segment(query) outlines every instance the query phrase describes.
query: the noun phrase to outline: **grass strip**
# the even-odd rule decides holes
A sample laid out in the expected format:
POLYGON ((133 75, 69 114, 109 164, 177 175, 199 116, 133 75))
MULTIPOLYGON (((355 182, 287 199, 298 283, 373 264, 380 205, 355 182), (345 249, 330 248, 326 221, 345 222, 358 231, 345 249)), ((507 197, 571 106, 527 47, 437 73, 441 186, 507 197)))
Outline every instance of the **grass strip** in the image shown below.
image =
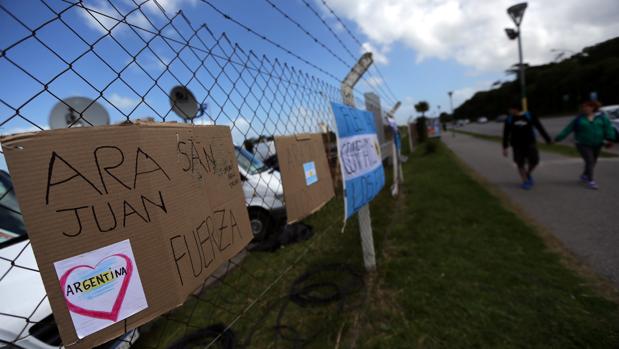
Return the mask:
MULTIPOLYGON (((551 144, 541 143, 539 141, 537 145, 540 151, 545 151, 571 157, 581 157, 575 147, 563 144, 555 143, 551 144)), ((455 130, 455 132, 471 136, 480 139, 488 141, 492 141, 498 143, 502 143, 502 137, 493 135, 489 135, 473 132, 461 130, 455 130)), ((619 155, 609 152, 602 150, 599 156, 606 158, 610 158, 619 157, 619 155)))
MULTIPOLYGON (((404 165, 405 180, 400 198, 395 201, 385 189, 371 204, 378 272, 367 275, 365 291, 350 296, 342 309, 336 305, 313 307, 289 306, 282 320, 291 336, 296 333, 312 336, 306 348, 466 348, 470 347, 515 348, 614 348, 619 341, 619 308, 616 303, 603 297, 587 280, 565 267, 561 256, 547 248, 539 234, 516 214, 502 206, 501 201, 468 175, 448 149, 439 142, 431 142, 429 146, 420 146, 404 165)), ((311 240, 288 246, 272 253, 252 252, 220 282, 206 289, 167 316, 144 327, 137 348, 165 347, 175 340, 197 328, 218 323, 233 324, 238 343, 243 343, 249 333, 253 333, 250 348, 288 348, 296 345, 275 335, 274 327, 278 302, 288 295, 292 281, 313 265, 325 263, 346 263, 362 271, 363 265, 356 217, 350 220, 344 233, 340 233, 343 199, 339 196, 306 221, 314 227, 316 234, 311 240)))

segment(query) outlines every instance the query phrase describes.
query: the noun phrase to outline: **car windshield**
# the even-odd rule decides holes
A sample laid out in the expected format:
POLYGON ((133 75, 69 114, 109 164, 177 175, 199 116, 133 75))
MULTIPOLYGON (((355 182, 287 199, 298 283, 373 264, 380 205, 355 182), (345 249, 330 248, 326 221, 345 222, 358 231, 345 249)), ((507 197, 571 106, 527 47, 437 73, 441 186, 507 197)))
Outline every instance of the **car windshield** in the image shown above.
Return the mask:
POLYGON ((0 247, 6 246, 15 242, 23 240, 27 236, 21 212, 9 174, 4 171, 0 170, 0 247))
POLYGON ((250 153, 246 150, 239 147, 235 147, 235 151, 237 160, 240 167, 249 174, 255 174, 266 171, 268 167, 254 155, 250 153))

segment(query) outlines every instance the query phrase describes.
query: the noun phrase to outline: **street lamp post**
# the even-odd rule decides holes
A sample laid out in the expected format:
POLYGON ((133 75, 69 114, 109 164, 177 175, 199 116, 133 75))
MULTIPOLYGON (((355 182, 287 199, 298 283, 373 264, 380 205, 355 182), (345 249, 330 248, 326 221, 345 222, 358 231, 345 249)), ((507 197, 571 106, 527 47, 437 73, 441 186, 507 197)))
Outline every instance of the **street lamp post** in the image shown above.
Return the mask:
POLYGON ((456 120, 454 116, 453 101, 452 97, 453 95, 453 91, 448 91, 448 94, 450 102, 450 106, 451 116, 453 124, 451 130, 452 128, 452 137, 455 137, 455 132, 456 120))
POLYGON ((518 39, 519 61, 519 72, 521 89, 522 107, 523 111, 528 111, 528 106, 526 94, 525 69, 523 61, 523 56, 521 34, 520 26, 524 15, 524 13, 527 7, 527 3, 523 2, 512 6, 507 9, 507 13, 511 18, 516 26, 516 30, 509 28, 505 29, 507 35, 510 40, 518 39))

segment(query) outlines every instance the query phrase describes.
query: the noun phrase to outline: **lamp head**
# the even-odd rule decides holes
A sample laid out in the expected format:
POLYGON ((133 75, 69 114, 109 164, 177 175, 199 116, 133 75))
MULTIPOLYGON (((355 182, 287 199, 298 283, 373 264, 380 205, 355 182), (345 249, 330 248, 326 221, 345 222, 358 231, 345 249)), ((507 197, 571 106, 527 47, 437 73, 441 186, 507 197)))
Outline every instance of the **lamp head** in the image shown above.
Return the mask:
POLYGON ((514 40, 519 37, 519 33, 517 30, 510 28, 505 28, 505 31, 507 35, 510 40, 514 40))
POLYGON ((520 26, 521 23, 524 15, 524 13, 528 5, 526 2, 524 2, 512 6, 507 9, 508 14, 512 19, 516 25, 516 26, 520 26))

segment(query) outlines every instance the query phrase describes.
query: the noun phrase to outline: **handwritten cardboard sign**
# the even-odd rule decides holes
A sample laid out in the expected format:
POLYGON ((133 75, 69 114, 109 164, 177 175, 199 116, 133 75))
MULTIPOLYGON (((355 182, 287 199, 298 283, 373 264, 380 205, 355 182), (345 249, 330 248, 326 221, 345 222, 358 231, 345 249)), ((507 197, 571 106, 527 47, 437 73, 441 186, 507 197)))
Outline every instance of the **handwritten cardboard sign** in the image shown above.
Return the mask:
POLYGON ((342 171, 344 187, 345 213, 346 220, 374 198, 380 191, 384 185, 385 180, 380 151, 373 114, 363 110, 359 110, 342 104, 332 103, 332 107, 336 121, 338 141, 338 157, 342 171))
POLYGON ((288 223, 293 223, 300 220, 317 211, 335 196, 332 180, 321 134, 300 134, 293 136, 275 136, 275 145, 282 178, 288 223))
POLYGON ((182 304, 188 295, 195 291, 218 266, 238 253, 252 238, 229 127, 220 126, 197 126, 173 124, 150 124, 57 130, 11 136, 2 140, 2 145, 46 291, 65 347, 92 347, 112 339, 182 304), (101 265, 110 266, 117 280, 112 283, 98 272, 101 265), (91 289, 106 287, 113 288, 105 297, 91 289), (91 298, 81 295, 87 286, 91 298), (88 318, 92 324, 84 325, 83 318, 88 318), (66 275, 72 265, 79 267, 66 275), (144 298, 140 297, 138 287, 143 290, 144 298))

